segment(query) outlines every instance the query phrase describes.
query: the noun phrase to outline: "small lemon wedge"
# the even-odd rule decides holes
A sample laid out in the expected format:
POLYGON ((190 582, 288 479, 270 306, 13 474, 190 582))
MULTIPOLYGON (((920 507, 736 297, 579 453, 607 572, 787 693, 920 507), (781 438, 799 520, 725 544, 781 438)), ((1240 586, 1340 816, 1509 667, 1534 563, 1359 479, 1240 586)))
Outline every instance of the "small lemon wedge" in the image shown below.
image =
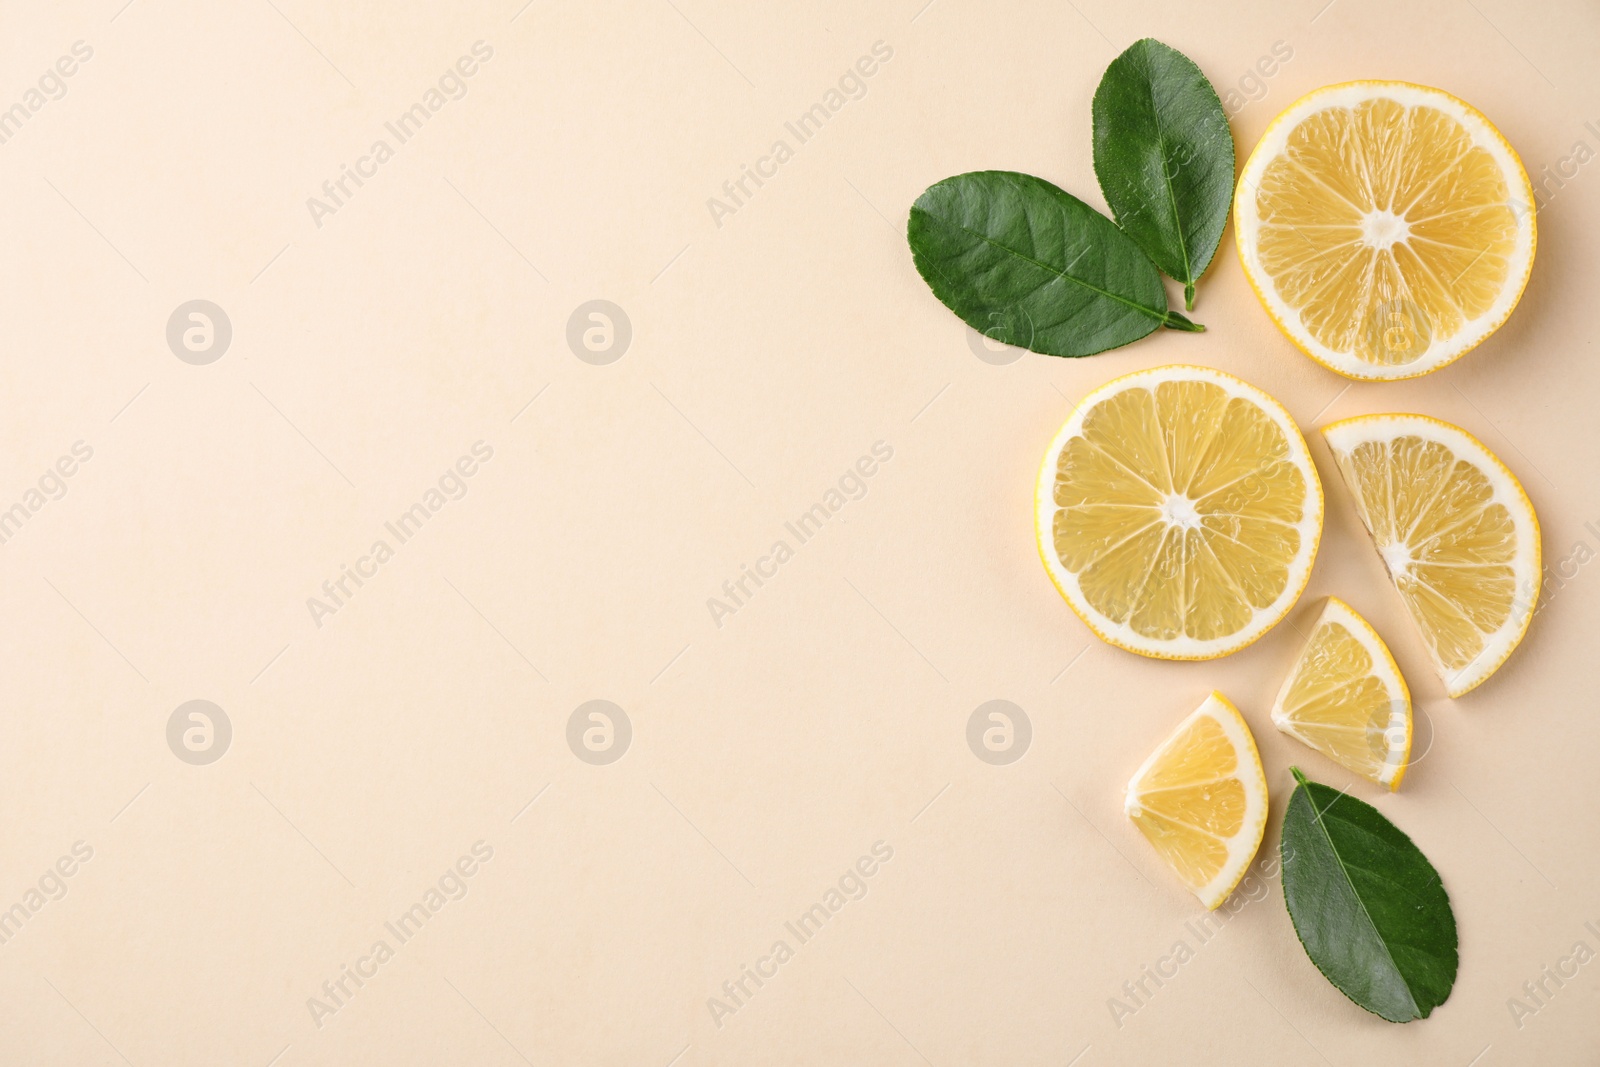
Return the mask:
POLYGON ((1359 775, 1397 790, 1408 765, 1412 734, 1412 711, 1408 689, 1386 645, 1366 620, 1338 598, 1330 597, 1275 701, 1271 717, 1277 728, 1359 775))
POLYGON ((1128 784, 1125 812, 1176 874, 1209 910, 1217 908, 1241 880, 1261 844, 1268 812, 1267 784, 1255 741, 1241 714, 1222 694, 1214 692, 1193 712, 1187 716, 1148 758, 1128 784))
POLYGON ((1482 683, 1503 664, 1524 637, 1537 604, 1541 580, 1540 532, 1533 506, 1517 479, 1480 441, 1462 429, 1425 415, 1382 414, 1356 417, 1326 426, 1322 433, 1393 582, 1400 593, 1451 697, 1460 697, 1482 683))

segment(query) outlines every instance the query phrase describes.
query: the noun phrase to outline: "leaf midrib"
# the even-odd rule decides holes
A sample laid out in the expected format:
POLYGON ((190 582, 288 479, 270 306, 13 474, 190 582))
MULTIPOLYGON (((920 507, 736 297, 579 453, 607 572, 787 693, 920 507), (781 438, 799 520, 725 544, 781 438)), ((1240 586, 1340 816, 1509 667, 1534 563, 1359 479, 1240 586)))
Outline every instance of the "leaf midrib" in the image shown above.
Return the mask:
POLYGON ((1306 798, 1313 812, 1313 821, 1322 833, 1345 881, 1360 908, 1361 913, 1373 935, 1382 947, 1385 956, 1404 987, 1411 1002, 1414 1017, 1421 1018, 1421 1010, 1408 977, 1393 956, 1387 941, 1379 931, 1360 893, 1356 888, 1342 857, 1334 844, 1325 824, 1322 814, 1309 787, 1302 786, 1306 789, 1306 798))
POLYGON ((1174 232, 1177 238, 1185 276, 1182 280, 1187 286, 1195 281, 1192 262, 1189 257, 1180 214, 1171 180, 1167 172, 1167 144, 1160 111, 1155 102, 1154 71, 1148 71, 1146 82, 1149 91, 1150 109, 1155 124, 1160 158, 1162 178, 1172 216, 1174 232))
POLYGON ((924 213, 946 225, 976 238, 1040 269, 1113 301, 1122 304, 1162 323, 1167 322, 1167 316, 1152 308, 1124 298, 1026 254, 982 232, 922 208, 924 213))

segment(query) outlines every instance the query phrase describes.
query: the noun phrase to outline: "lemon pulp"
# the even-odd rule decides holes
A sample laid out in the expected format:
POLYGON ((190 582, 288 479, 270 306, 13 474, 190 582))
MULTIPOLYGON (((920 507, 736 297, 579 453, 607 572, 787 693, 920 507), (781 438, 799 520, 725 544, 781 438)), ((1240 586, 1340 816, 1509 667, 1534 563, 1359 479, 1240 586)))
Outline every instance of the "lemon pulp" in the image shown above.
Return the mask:
POLYGON ((1497 328, 1515 304, 1531 266, 1534 230, 1531 186, 1513 150, 1481 114, 1445 92, 1404 83, 1360 82, 1319 89, 1282 114, 1245 166, 1235 203, 1240 253, 1252 282, 1281 328, 1313 357, 1354 378, 1414 377, 1450 362, 1497 328))
POLYGON ((1236 708, 1219 693, 1214 693, 1178 725, 1129 782, 1125 804, 1126 813, 1174 872, 1210 909, 1218 906, 1238 882, 1259 846, 1265 825, 1267 802, 1265 779, 1253 737, 1236 708))
POLYGON ((1040 542, 1046 565, 1072 604, 1106 639, 1149 655, 1199 659, 1242 647, 1279 617, 1300 589, 1320 532, 1321 492, 1302 437, 1273 400, 1242 382, 1203 368, 1166 367, 1121 378, 1087 397, 1054 443, 1041 473, 1040 542))
POLYGON ((1539 594, 1539 526, 1530 501, 1511 472, 1474 437, 1457 427, 1419 415, 1362 416, 1331 425, 1323 431, 1377 549, 1452 696, 1462 695, 1493 673, 1522 639, 1539 594))
POLYGON ((1278 728, 1367 779, 1397 789, 1407 765, 1412 731, 1411 708, 1408 690, 1386 646, 1368 623, 1338 598, 1330 598, 1278 695, 1271 717, 1278 728))

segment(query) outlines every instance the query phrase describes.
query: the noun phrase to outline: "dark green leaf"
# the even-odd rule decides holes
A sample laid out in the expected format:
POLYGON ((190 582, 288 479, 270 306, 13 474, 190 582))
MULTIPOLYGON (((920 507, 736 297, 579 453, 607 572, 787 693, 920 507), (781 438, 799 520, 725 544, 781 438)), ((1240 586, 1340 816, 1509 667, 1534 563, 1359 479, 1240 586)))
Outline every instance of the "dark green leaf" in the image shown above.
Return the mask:
POLYGON ((1289 914, 1308 956, 1329 981, 1358 1005, 1393 1023, 1424 1018, 1449 997, 1458 968, 1457 930, 1450 903, 1437 871, 1410 839, 1372 806, 1320 783, 1308 782, 1297 768, 1292 769, 1299 784, 1290 798, 1283 825, 1281 845, 1283 887, 1289 914))
POLYGON ((1149 37, 1132 45, 1109 65, 1092 100, 1094 164, 1102 191, 1119 225, 1133 237, 1162 271, 1185 285, 1187 308, 1193 308, 1194 284, 1210 264, 1223 233, 1234 188, 1235 147, 1221 101, 1201 70, 1181 53, 1149 37))
POLYGON ((954 176, 929 187, 912 207, 907 233, 917 269, 938 298, 975 329, 997 341, 1056 356, 1086 356, 1125 345, 1163 326, 1191 331, 1203 329, 1168 309, 1165 288, 1155 267, 1135 243, 1099 212, 1043 179, 1015 172, 987 171, 954 176))

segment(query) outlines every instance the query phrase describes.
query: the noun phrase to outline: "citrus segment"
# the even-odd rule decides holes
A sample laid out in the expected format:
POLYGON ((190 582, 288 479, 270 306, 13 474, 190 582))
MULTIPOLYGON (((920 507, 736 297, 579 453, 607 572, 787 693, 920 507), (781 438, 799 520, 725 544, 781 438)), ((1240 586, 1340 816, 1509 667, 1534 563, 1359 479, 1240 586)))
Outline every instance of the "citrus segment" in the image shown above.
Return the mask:
POLYGON ((1541 556, 1539 526, 1531 502, 1513 474, 1482 443, 1462 429, 1423 415, 1387 414, 1356 417, 1330 425, 1322 431, 1364 523, 1452 698, 1461 696, 1484 681, 1505 662, 1525 634, 1536 605, 1540 584, 1541 556))
POLYGON ((1271 716, 1277 728, 1367 779, 1397 790, 1408 763, 1412 733, 1412 714, 1408 690, 1388 648, 1373 628, 1344 602, 1331 596, 1279 692, 1271 716))
POLYGON ((1149 756, 1127 786, 1125 812, 1187 887, 1211 910, 1219 906, 1238 883, 1259 847, 1264 832, 1268 803, 1265 777, 1253 736, 1235 707, 1215 691, 1149 756))

